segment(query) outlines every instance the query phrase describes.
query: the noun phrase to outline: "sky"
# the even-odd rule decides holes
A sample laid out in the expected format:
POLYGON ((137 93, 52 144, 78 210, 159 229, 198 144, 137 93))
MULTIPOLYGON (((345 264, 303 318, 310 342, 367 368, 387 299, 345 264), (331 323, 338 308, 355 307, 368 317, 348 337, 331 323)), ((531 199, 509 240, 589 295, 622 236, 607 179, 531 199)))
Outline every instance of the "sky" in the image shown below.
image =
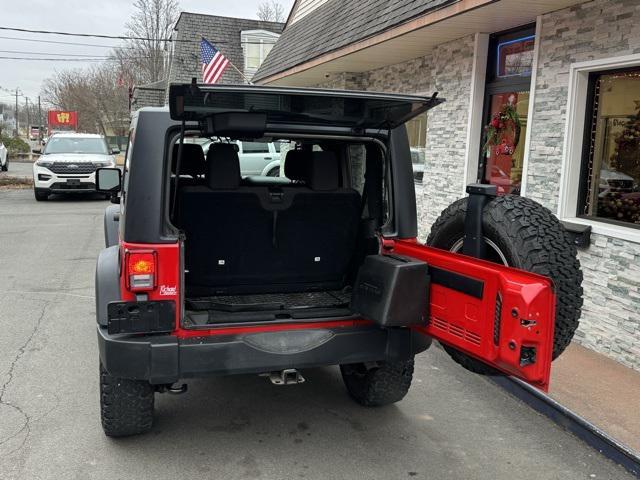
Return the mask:
MULTIPOLYGON (((32 0, 28 3, 12 0, 0 0, 0 26, 22 28, 113 35, 123 35, 125 23, 133 11, 133 0, 32 0)), ((58 71, 82 67, 86 62, 8 60, 0 58, 0 102, 13 103, 16 99, 7 90, 15 91, 17 86, 31 101, 37 100, 43 81, 58 71)), ((87 43, 105 45, 118 45, 117 40, 20 33, 0 29, 0 57, 36 56, 41 53, 105 55, 109 52, 109 48, 50 44, 7 39, 2 37, 13 37, 87 43), (21 52, 30 52, 30 55, 21 52)), ((182 11, 207 14, 247 18, 255 18, 260 0, 179 0, 182 11)), ((288 15, 293 0, 279 0, 288 15)), ((25 99, 21 96, 19 104, 24 104, 25 99)))

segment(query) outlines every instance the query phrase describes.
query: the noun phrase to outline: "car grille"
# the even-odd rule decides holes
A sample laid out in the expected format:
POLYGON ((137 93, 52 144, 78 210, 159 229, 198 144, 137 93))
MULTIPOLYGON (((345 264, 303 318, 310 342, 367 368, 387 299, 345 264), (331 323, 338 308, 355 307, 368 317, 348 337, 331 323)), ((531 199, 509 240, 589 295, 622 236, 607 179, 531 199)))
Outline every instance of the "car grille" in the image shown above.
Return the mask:
POLYGON ((94 172, 98 168, 95 164, 87 162, 70 163, 54 162, 49 168, 53 173, 58 174, 89 174, 94 172))

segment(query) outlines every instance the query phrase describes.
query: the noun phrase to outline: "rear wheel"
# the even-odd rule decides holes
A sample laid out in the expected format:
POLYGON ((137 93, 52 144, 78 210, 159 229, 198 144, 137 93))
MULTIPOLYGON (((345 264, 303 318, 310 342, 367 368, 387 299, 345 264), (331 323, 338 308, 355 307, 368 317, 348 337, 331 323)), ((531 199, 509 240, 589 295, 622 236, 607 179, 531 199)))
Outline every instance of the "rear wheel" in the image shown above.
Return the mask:
MULTIPOLYGON (((483 218, 483 231, 487 248, 487 260, 546 276, 552 279, 557 299, 554 332, 553 359, 557 358, 569 344, 578 326, 583 301, 581 284, 583 278, 575 247, 571 242, 563 226, 548 209, 529 199, 518 196, 508 195, 494 198, 485 208, 483 218)), ((467 202, 466 198, 457 201, 444 210, 431 229, 427 244, 434 247, 456 252, 461 251, 464 235, 464 224, 467 202)), ((451 347, 443 345, 445 349, 456 362, 476 373, 495 374, 495 370, 451 347)))
POLYGON ((100 398, 102 427, 107 436, 116 437, 133 435, 147 432, 152 428, 153 422, 154 400, 154 389, 150 382, 111 376, 100 363, 100 398))
POLYGON ((408 392, 411 384, 414 368, 414 359, 404 361, 382 362, 376 365, 356 364, 341 365, 340 368, 345 385, 351 397, 358 403, 364 406, 381 406, 391 404, 402 400, 408 392))
POLYGON ((34 193, 36 201, 46 201, 48 198, 49 194, 46 190, 38 189, 34 189, 34 193))

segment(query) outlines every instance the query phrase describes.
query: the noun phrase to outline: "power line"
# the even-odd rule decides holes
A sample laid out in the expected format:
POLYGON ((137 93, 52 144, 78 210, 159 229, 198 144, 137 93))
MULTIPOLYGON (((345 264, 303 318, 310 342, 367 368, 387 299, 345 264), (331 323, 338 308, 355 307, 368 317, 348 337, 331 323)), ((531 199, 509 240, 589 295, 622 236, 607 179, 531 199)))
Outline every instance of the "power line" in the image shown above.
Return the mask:
POLYGON ((76 62, 90 62, 111 61, 115 61, 118 59, 102 58, 42 58, 18 57, 4 56, 0 56, 0 60, 7 60, 46 61, 53 61, 76 62))
POLYGON ((55 56, 80 57, 99 58, 101 57, 108 58, 112 56, 108 55, 84 54, 52 53, 54 52, 36 52, 26 51, 4 50, 0 50, 0 53, 22 54, 35 55, 55 56))
MULTIPOLYGON (((147 41, 183 43, 200 43, 200 40, 179 39, 167 38, 157 38, 128 36, 118 36, 99 34, 75 33, 71 32, 53 31, 28 29, 11 27, 4 27, 0 26, 0 30, 16 31, 25 33, 46 34, 84 37, 101 38, 121 40, 136 40, 147 41)), ((241 44, 271 44, 267 41, 259 42, 241 42, 241 44)), ((228 44, 228 41, 221 40, 219 41, 212 41, 213 44, 228 44)), ((29 41, 35 41, 37 40, 23 39, 29 41)), ((63 43, 61 42, 49 42, 51 43, 63 43)), ((44 40, 39 40, 42 42, 48 42, 44 40)), ((111 47, 114 48, 122 48, 120 47, 111 47)), ((75 44, 70 42, 69 42, 69 44, 75 44)))
MULTIPOLYGON (((101 38, 123 40, 135 40, 150 41, 173 42, 199 43, 199 40, 182 40, 167 38, 156 38, 129 36, 117 36, 101 34, 75 33, 58 31, 38 30, 22 28, 0 26, 0 30, 16 31, 26 33, 49 34, 57 35, 72 36, 84 37, 101 38)), ((228 43, 226 42, 217 42, 220 43, 228 43)))
POLYGON ((6 36, 0 36, 0 39, 13 40, 31 42, 51 44, 58 44, 76 46, 83 46, 94 47, 107 48, 130 49, 135 49, 135 47, 130 47, 114 45, 107 45, 87 43, 72 42, 58 41, 54 40, 32 39, 16 37, 6 36))

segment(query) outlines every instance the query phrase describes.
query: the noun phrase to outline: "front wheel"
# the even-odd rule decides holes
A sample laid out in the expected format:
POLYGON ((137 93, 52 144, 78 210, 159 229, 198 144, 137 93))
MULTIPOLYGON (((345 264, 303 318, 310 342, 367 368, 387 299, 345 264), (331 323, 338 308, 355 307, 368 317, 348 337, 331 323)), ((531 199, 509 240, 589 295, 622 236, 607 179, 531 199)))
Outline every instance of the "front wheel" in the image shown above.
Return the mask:
POLYGON ((381 362, 375 365, 357 364, 340 365, 342 377, 349 394, 359 404, 370 407, 388 405, 402 400, 406 395, 411 385, 414 368, 414 358, 409 360, 401 361, 381 362))
POLYGON ((273 168, 267 172, 267 176, 270 177, 279 177, 280 175, 280 168, 278 167, 274 168, 273 168))
POLYGON ((0 170, 5 172, 8 171, 9 163, 9 159, 7 158, 4 165, 2 166, 0 170))
MULTIPOLYGON (((553 359, 557 358, 570 343, 578 326, 583 301, 581 284, 583 277, 575 246, 569 240, 566 230, 547 208, 527 198, 513 195, 495 197, 486 205, 483 215, 482 226, 488 260, 549 277, 554 283, 556 298, 556 315, 554 327, 553 359)), ((432 227, 427 244, 434 247, 460 253, 463 245, 467 198, 455 202, 445 209, 432 227)), ((495 370, 451 347, 443 346, 455 361, 475 373, 494 374, 495 370)))
POLYGON ((34 189, 34 194, 36 201, 45 201, 47 200, 49 195, 48 191, 40 189, 34 189))
POLYGON ((105 434, 111 437, 119 437, 139 434, 147 432, 152 428, 154 407, 154 387, 146 381, 127 379, 110 375, 100 363, 100 395, 101 417, 102 426, 105 434))

